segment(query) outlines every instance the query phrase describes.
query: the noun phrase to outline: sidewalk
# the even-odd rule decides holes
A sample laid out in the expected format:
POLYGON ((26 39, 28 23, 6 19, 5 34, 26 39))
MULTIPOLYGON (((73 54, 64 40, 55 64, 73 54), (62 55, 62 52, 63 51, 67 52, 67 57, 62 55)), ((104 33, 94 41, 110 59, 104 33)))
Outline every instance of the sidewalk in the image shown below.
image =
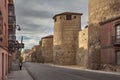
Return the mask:
POLYGON ((22 70, 15 71, 11 71, 8 75, 8 80, 33 80, 31 76, 29 75, 27 71, 24 67, 24 65, 22 69, 22 70))

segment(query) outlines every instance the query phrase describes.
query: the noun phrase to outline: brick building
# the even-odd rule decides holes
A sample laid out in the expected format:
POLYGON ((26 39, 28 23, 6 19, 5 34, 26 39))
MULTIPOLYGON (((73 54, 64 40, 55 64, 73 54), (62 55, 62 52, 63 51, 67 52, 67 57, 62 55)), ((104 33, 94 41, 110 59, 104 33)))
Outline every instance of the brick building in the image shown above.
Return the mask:
POLYGON ((10 64, 12 64, 12 60, 13 60, 16 52, 14 46, 14 45, 16 41, 16 34, 15 36, 16 32, 16 25, 15 27, 16 23, 15 25, 16 21, 15 13, 14 4, 13 0, 8 0, 8 49, 10 56, 8 58, 9 62, 8 66, 9 64, 9 69, 8 67, 9 71, 12 69, 12 65, 10 64))
POLYGON ((107 64, 117 66, 115 65, 120 65, 120 17, 118 16, 119 17, 114 17, 105 21, 104 21, 100 23, 101 25, 101 32, 100 30, 101 38, 100 36, 101 40, 101 63, 103 64, 107 64))
MULTIPOLYGON (((120 16, 120 7, 119 9, 120 5, 120 0, 89 0, 89 7, 88 5, 89 9, 88 7, 89 11, 88 10, 89 14, 88 12, 89 21, 88 19, 89 23, 88 31, 89 33, 87 34, 89 34, 88 38, 89 38, 88 42, 89 52, 89 68, 96 69, 98 69, 100 67, 101 59, 101 42, 100 38, 101 34, 100 36, 101 30, 100 32, 101 28, 100 26, 102 26, 98 23, 103 22, 110 19, 120 16)), ((107 37, 106 38, 107 40, 107 37)))
POLYGON ((0 0, 0 80, 5 80, 7 78, 8 70, 8 0, 0 0))

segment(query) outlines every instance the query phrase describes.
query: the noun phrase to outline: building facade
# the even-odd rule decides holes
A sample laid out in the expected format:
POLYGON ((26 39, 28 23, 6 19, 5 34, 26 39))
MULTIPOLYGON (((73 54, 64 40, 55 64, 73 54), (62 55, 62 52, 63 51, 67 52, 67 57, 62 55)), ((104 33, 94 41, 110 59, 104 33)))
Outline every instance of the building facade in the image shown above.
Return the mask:
POLYGON ((14 45, 16 41, 16 25, 15 27, 16 23, 16 19, 15 14, 14 4, 13 0, 8 0, 8 48, 9 54, 10 54, 8 58, 9 63, 8 70, 9 68, 9 72, 12 68, 12 60, 15 59, 16 54, 17 52, 15 50, 14 45))
POLYGON ((8 54, 9 56, 8 51, 8 0, 0 0, 0 80, 6 80, 7 79, 8 69, 8 54))
MULTIPOLYGON (((105 65, 106 64, 114 66, 120 65, 120 17, 114 17, 116 18, 112 18, 103 22, 99 23, 101 24, 101 32, 100 30, 101 38, 100 36, 101 40, 101 64, 105 65)), ((113 70, 118 69, 117 68, 113 69, 113 67, 112 68, 113 70)), ((103 68, 107 67, 109 66, 106 66, 103 68)))
POLYGON ((109 19, 119 16, 120 14, 119 15, 120 9, 120 0, 98 0, 100 1, 96 0, 89 0, 89 16, 88 14, 89 18, 89 26, 88 31, 89 29, 88 33, 89 35, 88 39, 89 38, 88 42, 89 52, 89 68, 91 68, 96 69, 100 67, 100 65, 99 65, 101 62, 101 56, 100 58, 101 53, 100 53, 101 51, 100 32, 101 34, 100 30, 100 26, 102 26, 98 23, 103 22, 109 19))
POLYGON ((78 36, 79 32, 81 29, 81 15, 83 14, 79 13, 66 12, 64 13, 58 14, 53 17, 54 21, 54 32, 53 47, 53 56, 54 60, 53 60, 55 64, 65 65, 76 64, 75 60, 76 58, 76 51, 78 47, 78 36))
POLYGON ((89 19, 89 24, 94 24, 98 23, 102 21, 104 21, 111 18, 115 17, 120 16, 119 12, 120 10, 119 5, 120 7, 120 1, 118 0, 98 0, 100 1, 96 0, 89 0, 89 6, 87 7, 89 7, 88 11, 90 12, 88 13, 89 19))

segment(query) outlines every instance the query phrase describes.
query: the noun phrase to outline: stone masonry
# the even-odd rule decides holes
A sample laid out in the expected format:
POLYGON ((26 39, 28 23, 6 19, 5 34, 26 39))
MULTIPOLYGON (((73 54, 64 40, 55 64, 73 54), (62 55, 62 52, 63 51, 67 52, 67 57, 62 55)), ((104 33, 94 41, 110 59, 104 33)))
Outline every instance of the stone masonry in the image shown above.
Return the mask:
POLYGON ((99 68, 100 60, 100 46, 101 48, 100 41, 100 27, 99 23, 106 20, 111 18, 114 17, 120 16, 120 7, 119 9, 120 5, 120 0, 89 0, 89 29, 88 27, 89 31, 88 30, 89 34, 88 32, 89 36, 89 41, 88 45, 89 49, 89 68, 91 68, 95 69, 99 68))
POLYGON ((79 45, 76 56, 76 64, 82 66, 80 67, 84 67, 87 68, 88 64, 88 28, 85 28, 85 29, 79 32, 79 45))
POLYGON ((41 48, 42 52, 42 56, 44 60, 45 63, 52 63, 53 61, 53 35, 51 35, 49 36, 43 37, 41 40, 41 46, 42 50, 41 48))
POLYGON ((120 0, 89 0, 89 7, 88 5, 89 9, 89 24, 95 24, 106 20, 111 18, 120 16, 119 11, 120 13, 120 7, 119 9, 120 5, 120 0))
POLYGON ((78 34, 81 29, 81 15, 83 14, 79 13, 76 13, 67 12, 59 14, 58 14, 53 17, 54 21, 54 37, 53 46, 54 44, 53 53, 53 60, 55 64, 66 65, 76 64, 75 63, 76 58, 75 54, 76 56, 76 51, 78 47, 78 34))
POLYGON ((99 25, 95 25, 97 24, 93 25, 89 25, 88 32, 88 39, 89 37, 88 42, 89 52, 88 56, 89 60, 88 64, 88 68, 94 69, 98 69, 100 65, 99 66, 100 62, 100 29, 99 25))

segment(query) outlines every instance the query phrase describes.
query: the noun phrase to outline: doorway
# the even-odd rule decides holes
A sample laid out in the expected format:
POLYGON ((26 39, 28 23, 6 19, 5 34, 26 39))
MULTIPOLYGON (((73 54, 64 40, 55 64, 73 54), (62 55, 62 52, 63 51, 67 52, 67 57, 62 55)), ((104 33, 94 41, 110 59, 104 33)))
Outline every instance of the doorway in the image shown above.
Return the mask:
POLYGON ((120 65, 120 51, 117 51, 116 55, 116 59, 117 65, 120 65))
POLYGON ((4 53, 2 53, 2 80, 4 80, 4 53))

